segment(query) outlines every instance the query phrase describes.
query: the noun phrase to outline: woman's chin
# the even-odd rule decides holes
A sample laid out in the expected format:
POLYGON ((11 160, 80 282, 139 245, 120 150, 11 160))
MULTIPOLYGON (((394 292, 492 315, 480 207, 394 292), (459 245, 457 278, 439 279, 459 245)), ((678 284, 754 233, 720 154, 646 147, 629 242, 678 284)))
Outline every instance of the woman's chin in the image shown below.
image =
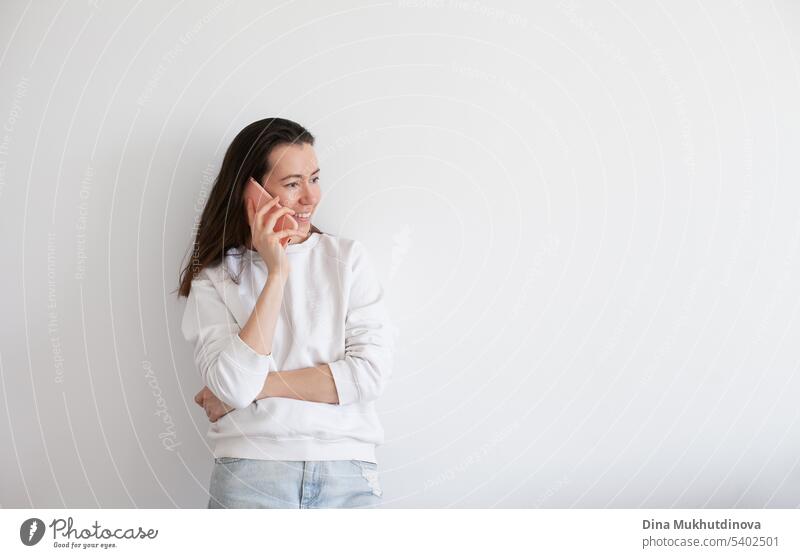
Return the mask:
POLYGON ((310 226, 301 227, 294 233, 290 237, 293 242, 302 241, 308 238, 310 234, 310 226))

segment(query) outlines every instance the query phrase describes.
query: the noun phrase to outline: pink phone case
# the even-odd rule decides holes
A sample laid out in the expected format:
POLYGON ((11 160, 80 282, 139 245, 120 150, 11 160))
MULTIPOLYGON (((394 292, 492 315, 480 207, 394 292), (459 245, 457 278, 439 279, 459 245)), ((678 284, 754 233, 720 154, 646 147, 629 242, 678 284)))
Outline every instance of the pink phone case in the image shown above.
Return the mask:
MULTIPOLYGON (((247 184, 244 196, 245 200, 252 200, 255 202, 256 210, 260 209, 273 198, 255 179, 250 179, 247 184)), ((284 215, 277 220, 274 230, 276 232, 286 229, 292 228, 297 224, 290 215, 284 215)), ((291 238, 287 237, 280 240, 281 244, 285 247, 291 238)), ((279 202, 276 207, 270 210, 269 214, 282 207, 279 202)))

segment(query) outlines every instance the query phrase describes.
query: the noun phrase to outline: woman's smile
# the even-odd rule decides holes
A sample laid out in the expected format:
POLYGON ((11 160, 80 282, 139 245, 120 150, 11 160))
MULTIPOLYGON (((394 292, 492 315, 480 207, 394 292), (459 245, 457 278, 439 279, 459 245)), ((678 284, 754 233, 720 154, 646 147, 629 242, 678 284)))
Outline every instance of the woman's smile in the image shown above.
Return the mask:
POLYGON ((312 212, 309 211, 304 213, 296 212, 293 216, 294 219, 300 224, 302 224, 309 223, 312 212))

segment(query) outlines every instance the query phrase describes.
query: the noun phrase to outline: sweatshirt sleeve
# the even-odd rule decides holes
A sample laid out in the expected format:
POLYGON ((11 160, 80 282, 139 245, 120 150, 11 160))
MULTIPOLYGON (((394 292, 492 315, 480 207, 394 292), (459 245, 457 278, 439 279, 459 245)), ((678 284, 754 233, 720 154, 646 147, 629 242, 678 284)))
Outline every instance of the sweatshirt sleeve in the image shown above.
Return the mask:
POLYGON ((193 280, 182 320, 182 332, 185 338, 194 345, 194 358, 203 382, 221 401, 237 409, 247 408, 261 391, 268 372, 276 370, 272 354, 264 355, 256 352, 239 337, 240 328, 210 280, 201 276, 193 280))
POLYGON ((394 332, 385 306, 384 291, 378 280, 365 249, 359 241, 354 241, 353 252, 350 262, 348 305, 345 324, 345 358, 328 363, 332 372, 340 405, 370 401, 380 396, 391 373, 394 348, 394 332))

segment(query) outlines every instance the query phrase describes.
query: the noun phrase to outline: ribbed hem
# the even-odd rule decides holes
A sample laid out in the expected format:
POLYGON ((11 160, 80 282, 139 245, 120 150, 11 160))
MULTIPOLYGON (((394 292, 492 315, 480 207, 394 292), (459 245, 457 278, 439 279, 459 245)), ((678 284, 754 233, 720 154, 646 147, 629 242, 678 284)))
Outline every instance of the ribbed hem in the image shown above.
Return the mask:
POLYGON ((312 232, 308 238, 304 242, 296 244, 292 243, 287 244, 285 250, 287 254, 297 253, 301 252, 305 252, 310 250, 320 241, 321 234, 312 232))
POLYGON ((309 461, 342 460, 360 460, 377 463, 374 444, 353 441, 347 442, 326 442, 314 439, 306 439, 282 441, 277 441, 267 438, 251 437, 245 438, 234 437, 217 439, 214 448, 214 457, 227 457, 268 460, 309 461))
MULTIPOLYGON (((319 243, 321 237, 321 233, 311 232, 308 238, 304 242, 295 244, 294 243, 290 243, 285 246, 285 253, 288 254, 304 252, 310 251, 315 246, 319 243)), ((247 247, 241 246, 239 255, 246 255, 257 261, 263 262, 257 251, 247 247)), ((229 250, 237 250, 233 248, 229 250)))

